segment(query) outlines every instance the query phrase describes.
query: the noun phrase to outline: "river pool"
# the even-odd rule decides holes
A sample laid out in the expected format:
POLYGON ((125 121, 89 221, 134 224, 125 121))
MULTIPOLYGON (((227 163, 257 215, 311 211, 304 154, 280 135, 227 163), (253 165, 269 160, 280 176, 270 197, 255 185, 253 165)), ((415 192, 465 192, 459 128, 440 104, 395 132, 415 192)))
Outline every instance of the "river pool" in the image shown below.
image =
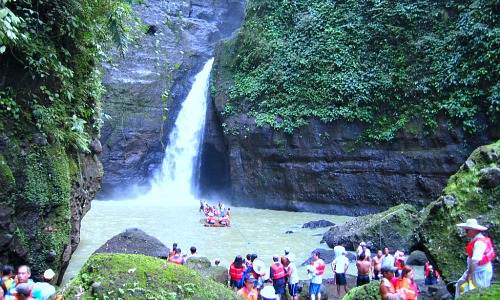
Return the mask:
MULTIPOLYGON (((106 201, 98 200, 92 201, 92 207, 83 219, 81 226, 81 238, 79 246, 73 255, 63 280, 64 283, 73 278, 91 254, 109 239, 128 228, 136 227, 157 238, 170 248, 173 242, 177 242, 183 253, 187 253, 191 246, 196 246, 200 256, 206 256, 212 261, 216 258, 220 258, 221 265, 228 266, 237 254, 257 253, 263 261, 270 264, 273 255, 282 255, 284 247, 289 247, 297 258, 297 266, 307 259, 311 251, 316 248, 327 248, 326 244, 320 244, 322 237, 327 228, 311 229, 300 228, 304 223, 313 220, 325 219, 338 224, 346 221, 350 217, 299 212, 293 212, 248 208, 232 208, 232 226, 225 228, 211 228, 202 226, 200 219, 204 216, 198 211, 199 203, 192 201, 179 205, 172 203, 153 202, 137 200, 106 201), (290 234, 285 234, 286 231, 294 231, 290 234)), ((305 267, 298 267, 302 278, 306 278, 305 267)), ((351 266, 349 273, 355 273, 355 267, 351 266)), ((332 277, 331 270, 328 270, 327 277, 332 277)))

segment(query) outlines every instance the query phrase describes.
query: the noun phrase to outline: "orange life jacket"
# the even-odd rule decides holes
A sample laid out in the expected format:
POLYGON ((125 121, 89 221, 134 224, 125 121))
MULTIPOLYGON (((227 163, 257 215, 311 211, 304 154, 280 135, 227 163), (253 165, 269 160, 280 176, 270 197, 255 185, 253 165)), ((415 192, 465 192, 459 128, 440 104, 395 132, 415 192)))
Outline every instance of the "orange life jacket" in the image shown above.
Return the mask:
POLYGON ((245 268, 243 267, 239 268, 235 267, 233 263, 230 266, 229 270, 230 278, 231 280, 238 281, 243 277, 243 275, 245 268))
POLYGON ((486 244, 486 248, 483 254, 483 255, 482 259, 478 262, 478 265, 484 265, 492 261, 496 256, 496 254, 493 248, 493 244, 491 238, 487 237, 480 237, 476 239, 474 239, 467 244, 466 248, 466 252, 469 258, 473 257, 473 252, 474 246, 477 241, 481 241, 485 243, 486 244))
POLYGON ((271 265, 271 267, 273 274, 272 278, 273 280, 277 280, 285 277, 286 275, 283 265, 280 263, 275 263, 271 265))
POLYGON ((316 275, 323 275, 325 272, 326 265, 322 259, 319 259, 313 263, 314 266, 316 270, 316 275))
POLYGON ((178 255, 175 255, 169 258, 169 262, 170 262, 181 265, 184 263, 184 258, 183 260, 182 256, 178 255))
POLYGON ((256 289, 248 289, 245 287, 244 287, 238 291, 237 294, 242 297, 246 300, 257 300, 258 298, 258 293, 256 289))

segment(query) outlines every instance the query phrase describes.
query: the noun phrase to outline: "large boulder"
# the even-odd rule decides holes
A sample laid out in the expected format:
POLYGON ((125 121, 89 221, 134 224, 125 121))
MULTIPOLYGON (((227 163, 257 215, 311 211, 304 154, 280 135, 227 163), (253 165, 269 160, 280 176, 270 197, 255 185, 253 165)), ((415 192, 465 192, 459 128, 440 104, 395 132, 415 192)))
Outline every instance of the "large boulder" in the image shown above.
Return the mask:
POLYGON ((427 258, 426 254, 423 251, 418 250, 411 252, 411 253, 405 263, 408 265, 413 265, 422 266, 426 264, 427 258))
POLYGON ((468 218, 476 218, 483 225, 488 227, 487 235, 490 235, 495 243, 496 249, 499 249, 500 233, 500 188, 498 184, 493 185, 496 169, 500 164, 500 140, 492 144, 480 147, 474 151, 457 173, 450 178, 442 196, 425 208, 422 213, 422 223, 418 230, 421 246, 428 256, 437 266, 444 278, 451 280, 459 278, 465 270, 466 258, 464 247, 467 241, 460 234, 455 224, 463 222, 468 218))
POLYGON ((161 259, 148 256, 133 254, 93 254, 74 279, 66 286, 61 291, 65 299, 72 299, 78 294, 78 299, 208 299, 236 299, 234 293, 223 285, 203 277, 196 272, 184 266, 167 263, 161 259))
POLYGON ((334 246, 343 244, 347 250, 355 250, 362 241, 366 242, 369 248, 376 250, 385 247, 389 247, 392 252, 396 249, 401 249, 407 252, 415 239, 414 229, 418 226, 418 212, 412 205, 402 204, 380 213, 354 218, 343 224, 334 226, 324 234, 323 239, 327 243, 329 247, 333 248, 334 246))
POLYGON ((189 257, 186 261, 185 266, 191 269, 197 271, 201 275, 207 278, 209 278, 215 281, 226 285, 229 279, 228 276, 228 269, 224 267, 220 266, 212 266, 210 260, 205 257, 189 257))
POLYGON ((143 231, 137 228, 130 228, 125 231, 113 237, 94 252, 97 253, 113 253, 136 254, 141 254, 154 257, 167 258, 170 249, 156 238, 147 234, 143 231))

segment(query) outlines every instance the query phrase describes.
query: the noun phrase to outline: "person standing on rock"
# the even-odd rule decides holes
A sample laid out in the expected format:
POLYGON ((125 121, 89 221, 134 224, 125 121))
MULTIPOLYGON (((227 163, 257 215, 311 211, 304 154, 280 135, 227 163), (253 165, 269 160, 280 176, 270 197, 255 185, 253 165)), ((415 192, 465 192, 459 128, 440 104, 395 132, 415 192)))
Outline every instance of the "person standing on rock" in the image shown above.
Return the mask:
POLYGON ((289 263, 287 267, 288 285, 288 287, 289 293, 292 298, 292 300, 298 300, 298 289, 299 277, 297 269, 295 263, 295 256, 291 253, 290 252, 287 256, 289 263))
POLYGON ((357 260, 356 265, 358 272, 356 284, 357 287, 367 284, 370 282, 370 273, 371 263, 366 257, 364 251, 363 253, 362 251, 357 260))
POLYGON ((379 280, 380 278, 381 263, 382 257, 383 255, 381 250, 379 250, 378 249, 377 254, 372 260, 373 279, 374 280, 379 280))
POLYGON ((312 300, 318 299, 319 300, 321 299, 321 287, 323 275, 325 271, 326 267, 325 263, 320 257, 319 251, 314 251, 312 255, 312 264, 308 267, 307 272, 311 276, 311 280, 309 288, 309 294, 312 300))
POLYGON ((479 225, 477 219, 467 219, 465 223, 456 224, 457 226, 464 229, 466 237, 472 240, 466 245, 467 261, 467 269, 462 276, 457 282, 456 289, 456 297, 458 297, 460 293, 459 288, 462 284, 471 280, 476 287, 482 288, 486 288, 490 286, 493 273, 492 265, 492 261, 496 256, 491 238, 485 236, 481 233, 489 228, 479 225))
POLYGON ((286 298, 285 280, 286 274, 285 268, 280 262, 280 260, 278 256, 273 256, 273 262, 270 267, 270 277, 272 280, 276 296, 276 299, 286 298))
POLYGON ((243 287, 243 280, 246 268, 244 264, 243 263, 243 258, 239 255, 238 255, 231 264, 228 271, 229 273, 230 283, 230 287, 234 288, 235 289, 239 289, 243 287))
POLYGON ((338 297, 340 298, 340 286, 344 286, 344 290, 347 295, 348 292, 346 276, 346 273, 348 269, 349 264, 349 260, 346 255, 347 253, 345 250, 339 257, 335 258, 331 265, 335 280, 338 297))

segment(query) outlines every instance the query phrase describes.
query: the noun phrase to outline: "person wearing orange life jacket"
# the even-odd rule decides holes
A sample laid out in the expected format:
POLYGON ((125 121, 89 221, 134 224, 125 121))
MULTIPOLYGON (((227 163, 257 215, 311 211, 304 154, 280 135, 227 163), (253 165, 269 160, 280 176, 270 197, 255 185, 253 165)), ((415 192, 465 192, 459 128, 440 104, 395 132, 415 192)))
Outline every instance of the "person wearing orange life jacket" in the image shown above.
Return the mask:
POLYGON ((493 248, 493 241, 481 233, 489 228, 479 225, 477 219, 467 219, 465 223, 456 224, 459 228, 464 228, 466 237, 470 238, 472 240, 466 245, 467 261, 467 269, 462 276, 457 282, 456 289, 456 299, 460 294, 460 287, 462 284, 471 280, 476 287, 485 288, 490 286, 493 273, 492 260, 497 256, 493 248))
POLYGON ((243 287, 243 276, 246 269, 245 265, 243 263, 243 258, 239 255, 238 255, 231 264, 229 268, 230 287, 234 288, 235 289, 239 289, 243 287))
POLYGON ((280 262, 280 258, 277 256, 273 256, 273 262, 270 267, 270 277, 272 280, 276 295, 276 299, 286 298, 286 290, 285 288, 286 284, 285 280, 286 274, 285 268, 280 262))
POLYGON ((175 264, 183 265, 185 261, 183 257, 182 256, 180 247, 175 249, 175 254, 173 256, 169 257, 168 261, 175 264))
POLYGON ((258 298, 258 293, 257 289, 254 288, 254 283, 255 279, 254 277, 250 275, 251 276, 246 276, 244 280, 244 285, 239 291, 238 289, 237 295, 241 297, 246 300, 257 300, 258 298))
POLYGON ((312 255, 312 260, 311 265, 307 268, 308 273, 311 278, 311 282, 309 288, 309 294, 312 300, 321 299, 321 287, 323 275, 325 273, 326 265, 320 257, 319 251, 314 251, 312 255))

